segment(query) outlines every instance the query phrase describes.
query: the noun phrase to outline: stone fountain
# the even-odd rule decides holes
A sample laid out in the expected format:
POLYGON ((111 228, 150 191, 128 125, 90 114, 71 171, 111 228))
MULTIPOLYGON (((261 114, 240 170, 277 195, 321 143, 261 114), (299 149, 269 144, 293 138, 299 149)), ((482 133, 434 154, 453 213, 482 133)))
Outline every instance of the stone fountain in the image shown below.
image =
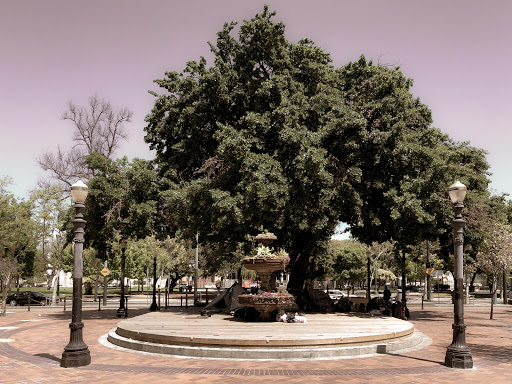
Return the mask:
POLYGON ((271 280, 272 272, 280 270, 284 270, 289 260, 287 257, 280 257, 275 254, 271 253, 269 247, 272 242, 277 239, 275 235, 271 233, 263 233, 256 236, 254 239, 260 243, 258 248, 266 252, 258 252, 256 256, 250 257, 243 260, 243 264, 246 269, 253 270, 258 273, 261 283, 261 289, 263 292, 256 295, 251 294, 245 295, 240 295, 238 298, 239 303, 248 307, 254 307, 260 314, 258 321, 271 321, 273 311, 277 309, 292 306, 295 298, 287 293, 271 292, 271 280))

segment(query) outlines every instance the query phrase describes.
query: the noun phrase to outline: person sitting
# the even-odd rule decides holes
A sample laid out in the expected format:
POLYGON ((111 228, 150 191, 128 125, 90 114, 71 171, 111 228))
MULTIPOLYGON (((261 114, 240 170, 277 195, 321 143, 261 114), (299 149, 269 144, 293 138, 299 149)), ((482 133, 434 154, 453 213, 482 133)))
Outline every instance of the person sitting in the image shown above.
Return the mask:
POLYGON ((391 292, 388 288, 386 285, 383 296, 385 301, 388 302, 389 302, 389 301, 391 297, 391 292))

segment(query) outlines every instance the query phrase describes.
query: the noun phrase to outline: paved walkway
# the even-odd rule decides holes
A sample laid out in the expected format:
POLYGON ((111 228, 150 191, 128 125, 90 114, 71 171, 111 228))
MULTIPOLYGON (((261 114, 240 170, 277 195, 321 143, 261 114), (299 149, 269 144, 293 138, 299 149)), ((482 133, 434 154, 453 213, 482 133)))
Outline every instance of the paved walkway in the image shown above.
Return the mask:
MULTIPOLYGON (((489 320, 489 307, 465 307, 468 345, 472 348, 475 370, 460 370, 450 369, 442 365, 447 345, 451 342, 453 315, 451 307, 411 307, 411 320, 417 329, 433 339, 433 344, 423 349, 398 355, 383 355, 367 358, 312 361, 265 361, 261 362, 245 361, 189 359, 116 351, 102 345, 98 340, 120 321, 115 316, 115 309, 89 310, 84 311, 84 339, 91 352, 92 364, 86 367, 71 369, 60 368, 59 364, 63 349, 69 339, 70 311, 32 307, 31 312, 15 311, 0 319, 0 383, 131 383, 148 381, 190 383, 238 383, 242 380, 247 383, 291 382, 296 383, 460 383, 479 383, 491 381, 495 384, 512 382, 512 306, 500 306, 495 309, 495 320, 489 320)), ((130 311, 131 317, 148 312, 145 308, 130 311)))

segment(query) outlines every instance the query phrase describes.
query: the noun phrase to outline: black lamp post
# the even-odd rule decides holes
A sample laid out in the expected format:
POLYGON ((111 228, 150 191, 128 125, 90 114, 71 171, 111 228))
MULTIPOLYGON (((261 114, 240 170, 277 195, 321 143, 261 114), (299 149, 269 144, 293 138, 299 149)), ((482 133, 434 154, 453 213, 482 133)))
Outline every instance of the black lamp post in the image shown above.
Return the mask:
POLYGON ((454 312, 453 337, 452 344, 448 346, 445 358, 445 365, 452 368, 468 369, 473 367, 473 362, 470 348, 466 345, 465 334, 466 325, 464 323, 463 300, 463 246, 464 240, 463 233, 463 229, 465 222, 462 216, 463 203, 466 193, 467 187, 458 181, 449 188, 448 192, 455 211, 455 217, 452 223, 454 230, 454 275, 455 279, 454 302, 454 312))
POLYGON ((370 266, 371 258, 371 254, 370 250, 367 250, 367 292, 367 299, 370 300, 371 298, 370 286, 371 280, 371 270, 370 266))
POLYGON ((432 289, 431 275, 433 266, 433 264, 430 260, 430 245, 428 239, 427 241, 427 250, 426 263, 426 267, 429 271, 426 276, 427 280, 426 288, 427 290, 427 301, 431 301, 432 299, 431 293, 432 289))
POLYGON ((73 282, 72 322, 69 324, 70 330, 70 341, 64 349, 62 356, 61 363, 61 367, 77 367, 90 365, 91 361, 90 352, 83 340, 82 330, 84 326, 82 322, 82 290, 83 262, 82 258, 84 238, 84 229, 86 222, 83 218, 84 204, 88 191, 88 187, 80 180, 71 187, 72 198, 75 204, 76 213, 74 223, 75 238, 74 239, 74 259, 73 282))
POLYGON ((120 305, 118 310, 117 311, 117 317, 127 317, 127 311, 125 307, 125 287, 124 283, 125 277, 125 251, 127 244, 127 240, 123 238, 120 242, 121 250, 122 250, 121 261, 121 277, 120 275, 121 282, 120 287, 121 285, 121 290, 120 305))
POLYGON ((152 303, 150 307, 150 311, 155 311, 159 310, 159 308, 156 301, 156 268, 157 262, 156 253, 154 253, 153 274, 153 294, 152 303))

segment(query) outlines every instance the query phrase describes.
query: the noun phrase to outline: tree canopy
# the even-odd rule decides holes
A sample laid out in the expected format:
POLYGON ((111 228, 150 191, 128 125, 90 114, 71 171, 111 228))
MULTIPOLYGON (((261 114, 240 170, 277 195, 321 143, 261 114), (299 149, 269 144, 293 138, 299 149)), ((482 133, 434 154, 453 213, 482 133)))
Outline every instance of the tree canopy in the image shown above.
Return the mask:
POLYGON ((100 154, 91 154, 87 159, 89 166, 97 170, 95 176, 88 182, 89 192, 86 204, 85 218, 87 222, 87 232, 86 241, 100 252, 100 257, 104 257, 107 245, 111 243, 116 236, 127 236, 137 239, 145 238, 154 231, 158 220, 157 209, 157 196, 156 173, 151 162, 146 160, 134 159, 131 163, 125 158, 114 161, 106 158, 100 154))
POLYGON ((36 226, 32 217, 32 203, 29 201, 17 200, 8 190, 8 185, 12 182, 11 178, 0 178, 0 289, 2 292, 2 300, 0 316, 5 315, 5 311, 7 292, 11 285, 13 280, 23 275, 27 276, 33 273, 34 257, 36 250, 36 226))
POLYGON ((183 72, 167 72, 165 78, 155 81, 165 91, 156 97, 154 108, 146 118, 145 140, 156 153, 156 163, 164 181, 163 196, 169 214, 190 238, 197 232, 224 257, 233 254, 248 234, 255 235, 261 227, 276 233, 280 247, 288 249, 291 257, 291 289, 301 289, 304 279, 323 272, 315 269, 315 258, 325 246, 339 220, 348 223, 353 234, 364 242, 394 240, 405 246, 447 230, 449 206, 443 193, 458 174, 466 184, 478 189, 487 187, 485 153, 464 143, 456 143, 433 126, 430 109, 411 94, 412 80, 405 77, 399 68, 389 68, 374 64, 363 57, 338 69, 332 65, 330 55, 307 38, 293 44, 285 38, 285 24, 273 20, 274 14, 265 7, 263 12, 239 26, 238 38, 234 37, 235 22, 226 23, 210 47, 215 59, 210 67, 204 59, 188 62, 183 72))

